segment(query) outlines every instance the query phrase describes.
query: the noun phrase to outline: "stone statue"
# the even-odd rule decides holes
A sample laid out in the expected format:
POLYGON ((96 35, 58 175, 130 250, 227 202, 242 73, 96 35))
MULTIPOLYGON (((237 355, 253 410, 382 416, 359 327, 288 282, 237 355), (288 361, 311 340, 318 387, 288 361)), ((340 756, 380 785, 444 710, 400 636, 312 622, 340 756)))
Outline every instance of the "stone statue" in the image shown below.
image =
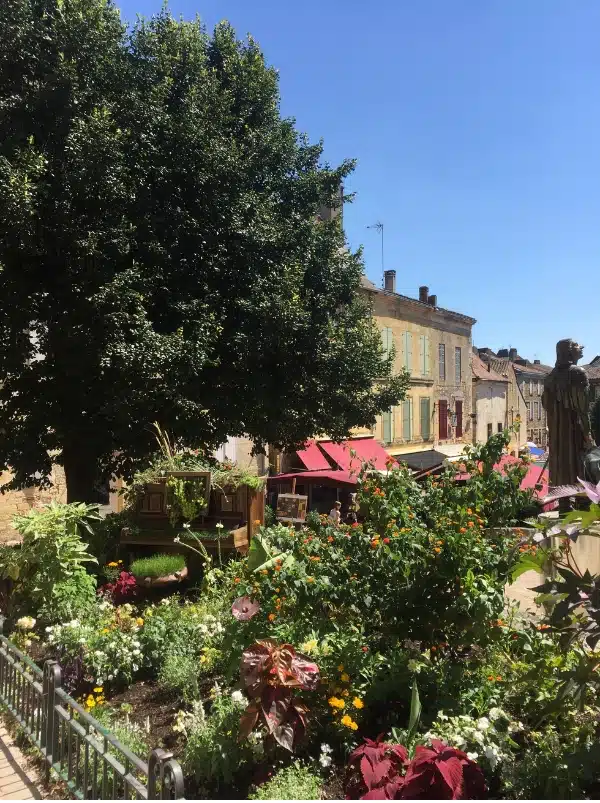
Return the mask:
MULTIPOLYGON (((558 342, 556 347, 557 359, 554 369, 545 378, 542 402, 547 414, 549 445, 549 463, 550 485, 555 486, 577 484, 578 477, 584 478, 584 460, 586 453, 593 445, 590 433, 589 410, 589 381, 584 370, 576 364, 583 354, 583 348, 570 338, 558 342)), ((570 508, 570 503, 568 499, 560 500, 562 513, 570 508)))

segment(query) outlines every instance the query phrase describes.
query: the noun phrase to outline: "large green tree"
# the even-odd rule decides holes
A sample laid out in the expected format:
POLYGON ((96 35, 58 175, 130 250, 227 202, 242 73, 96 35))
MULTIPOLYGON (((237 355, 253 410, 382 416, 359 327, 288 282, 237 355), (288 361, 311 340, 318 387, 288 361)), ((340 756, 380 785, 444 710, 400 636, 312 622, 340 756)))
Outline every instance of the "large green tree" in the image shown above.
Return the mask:
POLYGON ((277 76, 252 40, 239 42, 229 24, 220 24, 210 36, 198 22, 178 22, 166 11, 127 30, 109 0, 3 0, 0 10, 0 466, 12 468, 14 488, 46 482, 52 458, 65 466, 69 500, 88 500, 98 476, 129 476, 135 464, 149 454, 154 444, 150 423, 156 421, 190 446, 214 447, 231 435, 248 434, 260 448, 266 443, 291 447, 320 431, 341 439, 353 426, 372 424, 377 413, 403 398, 406 376, 393 377, 367 306, 360 298, 361 255, 347 250, 339 220, 315 223, 319 208, 336 205, 340 187, 353 168, 351 161, 334 168, 322 162, 322 145, 311 143, 280 115, 277 76))

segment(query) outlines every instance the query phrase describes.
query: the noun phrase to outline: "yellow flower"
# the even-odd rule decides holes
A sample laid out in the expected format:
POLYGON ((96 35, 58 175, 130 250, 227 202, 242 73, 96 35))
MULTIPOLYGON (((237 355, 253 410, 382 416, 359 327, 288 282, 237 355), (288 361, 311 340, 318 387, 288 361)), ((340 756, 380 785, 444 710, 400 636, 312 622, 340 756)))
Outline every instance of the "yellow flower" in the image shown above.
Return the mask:
POLYGON ((114 561, 107 563, 108 568, 109 567, 117 567, 118 565, 118 563, 114 561))
POLYGON ((359 728, 358 727, 357 723, 353 721, 349 715, 345 715, 341 720, 341 723, 345 726, 353 730, 357 730, 359 728))
POLYGON ((144 622, 143 618, 139 617, 136 619, 136 623, 139 627, 143 626, 144 622))
POLYGON ((350 680, 350 678, 348 674, 344 672, 343 672, 340 677, 341 681, 345 683, 349 682, 350 680))
POLYGON ((345 665, 342 664, 338 665, 337 669, 339 672, 343 672, 344 670, 344 666, 345 665))
POLYGON ((147 618, 151 617, 153 614, 153 613, 152 609, 147 609, 145 614, 147 618))
POLYGON ((208 660, 208 659, 205 654, 200 657, 200 663, 202 664, 207 662, 208 660))
POLYGON ((354 731, 355 731, 358 729, 358 725, 355 721, 351 722, 350 728, 354 731))
POLYGON ((311 639, 300 646, 301 651, 309 654, 318 649, 318 643, 316 639, 311 639))
POLYGON ((334 696, 332 696, 328 701, 329 705, 333 708, 343 709, 345 706, 345 702, 341 699, 334 696))
POLYGON ((103 687, 99 687, 101 686, 97 687, 96 687, 93 689, 94 693, 100 693, 103 691, 103 687))
POLYGON ((103 634, 108 634, 110 632, 109 628, 103 628, 101 632, 103 634))
POLYGON ((309 575, 306 579, 307 582, 309 583, 313 583, 314 581, 314 577, 310 576, 309 575))
POLYGON ((347 689, 341 692, 341 693, 343 697, 348 697, 349 695, 349 690, 347 689))
POLYGON ((362 700, 360 698, 356 697, 353 700, 353 705, 356 709, 360 709, 359 710, 364 708, 364 704, 362 700))

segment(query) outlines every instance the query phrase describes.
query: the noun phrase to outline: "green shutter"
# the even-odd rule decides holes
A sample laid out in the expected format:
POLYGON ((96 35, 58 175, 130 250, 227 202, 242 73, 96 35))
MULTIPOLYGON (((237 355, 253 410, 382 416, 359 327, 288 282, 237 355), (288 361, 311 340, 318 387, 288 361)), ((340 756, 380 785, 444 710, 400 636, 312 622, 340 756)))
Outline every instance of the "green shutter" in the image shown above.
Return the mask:
POLYGON ((430 399, 424 397, 420 399, 420 420, 421 436, 423 440, 429 440, 431 436, 431 432, 430 425, 431 421, 430 416, 430 399))
POLYGON ((412 375, 412 337, 411 333, 407 331, 408 332, 404 332, 404 366, 412 375))
POLYGON ((383 427, 383 439, 385 443, 392 443, 392 410, 382 413, 383 427))
POLYGON ((390 355, 393 349, 393 333, 391 328, 386 327, 381 330, 382 343, 384 351, 384 357, 387 359, 390 355))
POLYGON ((430 340, 428 336, 425 336, 425 369, 424 374, 429 377, 430 374, 430 340))
POLYGON ((402 402, 402 435, 404 440, 410 441, 412 437, 412 403, 411 405, 412 400, 409 398, 402 402))

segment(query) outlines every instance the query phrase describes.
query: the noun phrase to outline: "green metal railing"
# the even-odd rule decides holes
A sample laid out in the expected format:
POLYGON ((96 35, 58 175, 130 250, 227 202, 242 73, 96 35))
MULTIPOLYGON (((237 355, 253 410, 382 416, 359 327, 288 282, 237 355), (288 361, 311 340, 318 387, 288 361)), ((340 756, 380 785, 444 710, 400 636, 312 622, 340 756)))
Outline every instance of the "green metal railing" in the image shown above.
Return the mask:
POLYGON ((154 749, 146 762, 127 749, 62 688, 62 673, 58 662, 50 660, 45 662, 43 671, 2 634, 2 619, 0 616, 0 702, 12 715, 46 762, 48 774, 52 768, 65 783, 74 797, 79 799, 128 800, 184 799, 183 774, 179 763, 172 758, 172 754, 160 748, 154 749))

